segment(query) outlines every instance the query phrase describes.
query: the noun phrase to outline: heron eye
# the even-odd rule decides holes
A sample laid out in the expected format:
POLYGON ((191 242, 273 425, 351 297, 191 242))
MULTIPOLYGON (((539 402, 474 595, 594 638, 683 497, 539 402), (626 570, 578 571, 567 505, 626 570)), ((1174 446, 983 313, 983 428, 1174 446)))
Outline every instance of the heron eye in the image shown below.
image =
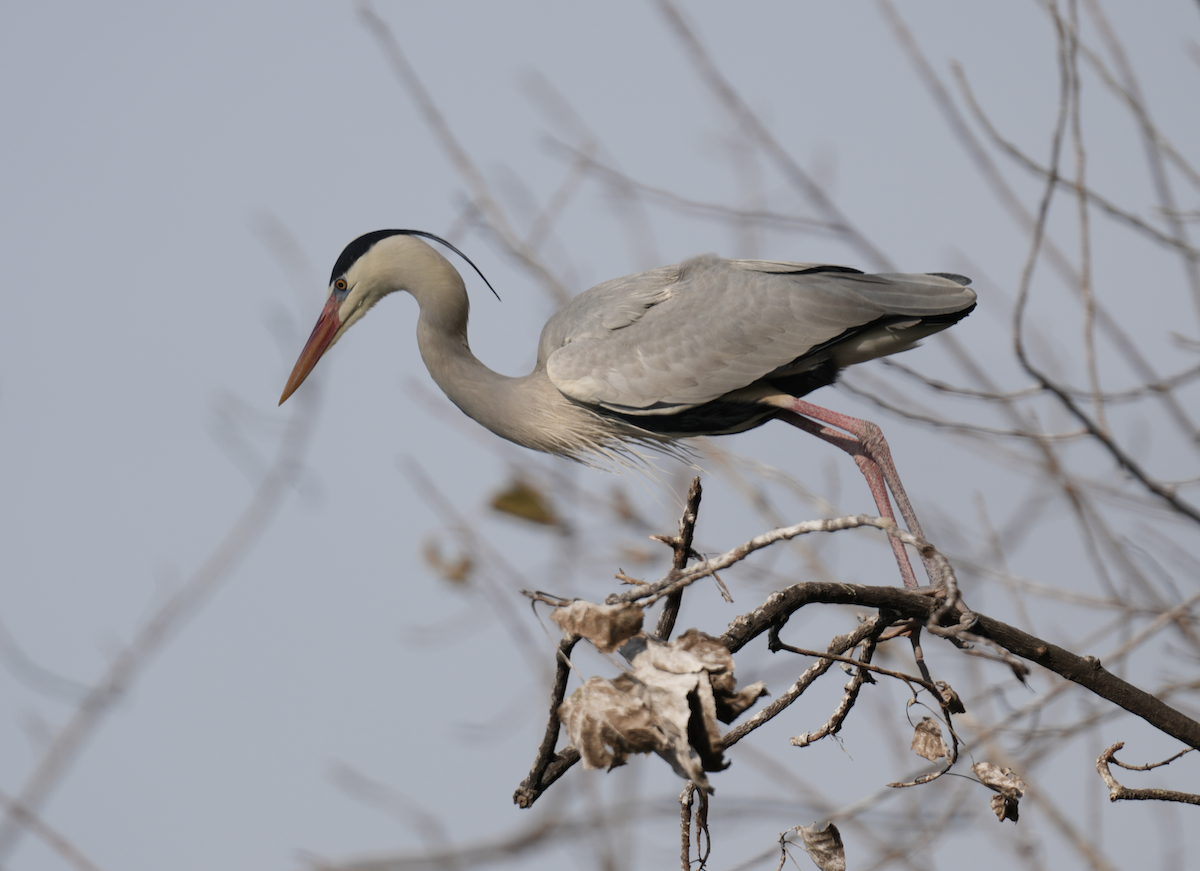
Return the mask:
POLYGON ((346 281, 344 278, 340 278, 335 281, 334 286, 336 290, 341 291, 345 291, 348 286, 346 281))

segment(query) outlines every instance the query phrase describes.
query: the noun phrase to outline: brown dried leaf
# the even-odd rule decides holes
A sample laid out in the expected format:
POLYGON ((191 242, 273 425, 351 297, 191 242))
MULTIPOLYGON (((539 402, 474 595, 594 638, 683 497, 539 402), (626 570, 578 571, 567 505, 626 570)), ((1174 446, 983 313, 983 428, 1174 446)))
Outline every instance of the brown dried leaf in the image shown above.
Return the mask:
POLYGON ((1010 768, 1001 768, 989 762, 979 762, 972 766, 972 770, 975 772, 981 783, 1007 797, 1021 798, 1025 792, 1026 786, 1022 779, 1010 768))
POLYGON ((946 744, 942 736, 942 731, 939 723, 931 717, 923 717, 916 727, 910 748, 917 754, 935 763, 941 757, 949 757, 949 752, 946 744))
POLYGON ((1008 663, 1015 677, 1024 685, 1027 683, 1027 678, 1031 673, 1031 669, 1025 663, 1013 658, 1009 658, 1008 663))
POLYGON ((846 867, 844 845, 837 828, 832 822, 818 830, 815 824, 809 827, 797 827, 803 840, 803 845, 810 857, 822 871, 845 871, 846 867))
POLYGON ((578 635, 589 640, 601 651, 607 653, 613 652, 630 638, 640 632, 643 624, 644 613, 641 607, 632 603, 616 605, 603 605, 577 600, 566 606, 558 607, 549 616, 565 633, 578 635))
POLYGON ((521 480, 517 479, 505 489, 495 494, 492 499, 491 506, 495 511, 506 514, 537 524, 551 526, 557 525, 559 521, 542 492, 521 480))
POLYGON ((721 641, 695 628, 690 628, 680 635, 672 642, 664 646, 680 657, 680 663, 696 662, 699 668, 689 666, 689 670, 703 669, 711 675, 726 674, 732 675, 735 667, 733 657, 721 641), (683 658, 691 656, 690 660, 683 658))
POLYGON ((668 750, 669 743, 655 721, 655 717, 640 699, 629 693, 628 680, 624 686, 601 677, 592 677, 560 705, 558 713, 571 744, 579 750, 585 768, 611 768, 624 764, 631 753, 668 750))
MULTIPOLYGON (((611 767, 624 763, 630 753, 654 751, 667 761, 681 778, 692 780, 707 792, 713 791, 704 773, 726 768, 717 712, 738 714, 766 691, 761 682, 734 693, 733 658, 718 640, 691 629, 672 642, 664 643, 639 635, 624 643, 621 649, 633 670, 610 681, 593 677, 560 706, 559 713, 572 744, 580 750, 586 768, 611 767)), ((603 625, 619 622, 610 614, 621 609, 576 602, 555 611, 551 616, 566 631, 587 635, 593 623, 603 625)), ((621 644, 618 632, 607 643, 610 650, 621 644)))
POLYGON ((936 685, 938 688, 944 704, 949 712, 955 714, 962 714, 966 712, 965 707, 956 691, 950 685, 943 681, 939 681, 936 685))
POLYGON ((580 752, 585 768, 613 767, 623 764, 632 752, 656 752, 669 763, 680 777, 692 780, 708 792, 712 791, 704 773, 705 761, 700 752, 688 742, 693 733, 702 745, 708 745, 712 738, 702 726, 697 733, 694 723, 702 723, 704 717, 699 694, 696 690, 702 675, 679 675, 648 669, 641 677, 625 674, 612 681, 594 676, 559 707, 559 714, 571 742, 580 752))
POLYGON ((711 793, 704 772, 720 770, 728 766, 722 757, 720 735, 713 721, 712 698, 706 675, 702 673, 677 674, 643 666, 635 669, 632 679, 637 685, 640 696, 655 714, 657 723, 669 742, 669 750, 660 754, 680 777, 693 780, 711 793))
POLYGON ((427 564, 445 580, 454 583, 462 583, 468 580, 473 567, 473 562, 469 555, 464 554, 455 559, 447 559, 442 556, 440 547, 435 539, 427 538, 423 545, 423 556, 427 564))
POLYGON ((1006 819, 1011 819, 1014 823, 1018 821, 1019 813, 1018 800, 997 794, 992 796, 990 800, 990 804, 993 811, 998 816, 998 821, 1002 822, 1006 819))
POLYGON ((721 722, 730 723, 762 696, 768 694, 764 682, 756 682, 740 691, 736 691, 735 667, 733 657, 719 640, 691 627, 670 643, 648 642, 639 649, 627 651, 631 662, 645 663, 659 669, 675 673, 707 673, 711 687, 716 715, 721 722))
POLYGON ((1019 811, 1018 802, 1025 792, 1026 786, 1022 779, 1009 768, 1001 768, 989 762, 979 762, 971 767, 981 782, 999 794, 992 797, 990 803, 1000 822, 1010 818, 1014 822, 1018 821, 1019 811))
POLYGON ((713 686, 717 717, 721 722, 729 724, 761 697, 769 694, 764 682, 758 681, 735 693, 719 692, 715 682, 713 686))

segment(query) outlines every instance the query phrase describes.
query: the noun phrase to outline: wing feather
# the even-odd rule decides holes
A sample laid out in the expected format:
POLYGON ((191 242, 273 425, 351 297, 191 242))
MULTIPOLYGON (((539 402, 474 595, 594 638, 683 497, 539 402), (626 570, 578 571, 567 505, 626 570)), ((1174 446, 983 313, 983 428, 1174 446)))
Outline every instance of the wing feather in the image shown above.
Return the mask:
POLYGON ((973 305, 975 294, 954 277, 904 274, 868 275, 843 267, 767 261, 730 261, 707 255, 665 268, 609 281, 579 295, 547 321, 539 346, 539 362, 561 392, 579 402, 629 414, 672 414, 707 403, 770 375, 803 371, 831 357, 838 339, 870 325, 886 326, 890 321, 920 323, 922 318, 951 315, 973 305))

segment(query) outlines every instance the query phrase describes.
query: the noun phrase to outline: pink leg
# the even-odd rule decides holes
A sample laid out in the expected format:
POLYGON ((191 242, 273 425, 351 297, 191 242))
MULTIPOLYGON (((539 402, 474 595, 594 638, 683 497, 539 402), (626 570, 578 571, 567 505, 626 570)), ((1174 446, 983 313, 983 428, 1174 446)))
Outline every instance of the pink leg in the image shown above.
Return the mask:
MULTIPOLYGON (((873 423, 844 415, 798 399, 793 399, 790 404, 790 412, 784 411, 779 418, 817 436, 851 454, 866 478, 881 516, 895 520, 887 493, 889 487, 909 531, 921 539, 925 537, 895 468, 888 446, 878 426, 873 423), (818 426, 809 417, 846 431, 849 435, 818 426)), ((915 577, 902 544, 892 538, 892 544, 906 587, 917 587, 915 577)), ((934 568, 929 560, 922 558, 931 583, 938 583, 934 568)))

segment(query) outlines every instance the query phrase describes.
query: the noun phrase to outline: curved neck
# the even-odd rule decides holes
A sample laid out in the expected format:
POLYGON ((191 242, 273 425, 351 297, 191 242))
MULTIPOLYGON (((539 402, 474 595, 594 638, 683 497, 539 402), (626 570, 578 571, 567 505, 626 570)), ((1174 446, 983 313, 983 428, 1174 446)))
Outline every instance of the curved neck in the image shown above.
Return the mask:
POLYGON ((503 405, 502 396, 519 380, 504 376, 490 369, 475 356, 469 347, 466 330, 465 304, 462 317, 455 320, 445 320, 442 316, 447 313, 439 306, 430 307, 421 300, 421 313, 417 326, 417 339, 421 356, 431 376, 448 398, 465 413, 485 426, 495 429, 495 414, 488 411, 503 405))
POLYGON ((395 290, 405 289, 417 300, 420 310, 417 326, 418 347, 429 373, 448 398, 469 417, 506 439, 540 450, 551 449, 545 431, 563 405, 570 405, 547 379, 535 373, 514 379, 494 372, 475 357, 469 346, 467 332, 469 301, 460 273, 438 252, 412 236, 397 236, 381 241, 371 250, 365 270, 371 285, 362 289, 368 301, 395 290))
POLYGON ((433 257, 421 256, 405 259, 406 275, 400 285, 416 298, 420 311, 417 327, 417 340, 421 356, 431 376, 448 398, 467 415, 486 427, 508 438, 513 429, 522 404, 511 395, 523 380, 502 375, 490 369, 473 354, 468 341, 469 299, 461 276, 439 253, 418 242, 433 257))

